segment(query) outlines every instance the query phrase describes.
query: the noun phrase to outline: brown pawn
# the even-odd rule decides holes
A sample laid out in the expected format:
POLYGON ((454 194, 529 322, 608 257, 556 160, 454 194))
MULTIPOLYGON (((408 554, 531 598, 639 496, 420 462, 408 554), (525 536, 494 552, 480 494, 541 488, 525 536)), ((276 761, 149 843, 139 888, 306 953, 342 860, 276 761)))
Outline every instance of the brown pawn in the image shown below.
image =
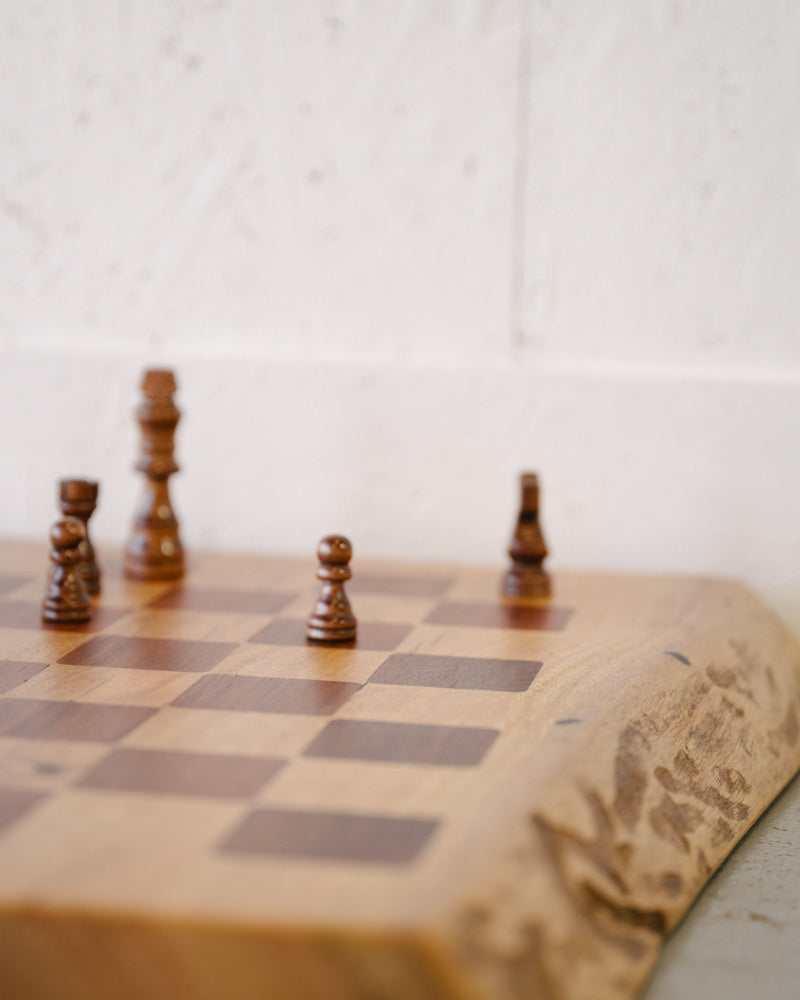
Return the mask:
POLYGON ((91 616, 91 602, 80 569, 83 558, 81 546, 86 537, 83 523, 77 518, 68 517, 55 523, 50 532, 51 549, 49 555, 51 563, 47 592, 42 604, 42 620, 47 623, 58 624, 75 624, 89 621, 91 616))
POLYGON ((74 517, 82 522, 85 532, 85 537, 81 545, 82 562, 80 566, 80 571, 89 594, 93 596, 100 592, 100 573, 88 529, 88 522, 96 507, 98 495, 98 482, 76 479, 66 479, 59 482, 59 502, 62 513, 67 517, 74 517))
POLYGON ((126 576, 143 580, 167 580, 182 577, 184 570, 183 550, 179 536, 178 523, 171 505, 168 489, 168 478, 179 469, 174 457, 174 435, 181 413, 172 399, 177 387, 174 375, 170 370, 147 370, 143 376, 142 389, 145 397, 136 412, 141 431, 141 452, 135 468, 145 475, 144 489, 132 533, 126 548, 124 570, 126 576))
POLYGON ((551 594, 551 579, 542 566, 548 553, 539 522, 539 486, 536 474, 524 472, 521 476, 521 505, 515 529, 508 551, 513 563, 503 579, 502 592, 507 597, 545 597, 551 594))
POLYGON ((323 584, 316 604, 306 623, 306 635, 309 640, 324 642, 341 642, 353 640, 356 636, 357 624, 343 585, 352 575, 349 564, 352 554, 352 545, 344 536, 330 535, 322 539, 318 546, 317 553, 320 564, 316 574, 323 584))

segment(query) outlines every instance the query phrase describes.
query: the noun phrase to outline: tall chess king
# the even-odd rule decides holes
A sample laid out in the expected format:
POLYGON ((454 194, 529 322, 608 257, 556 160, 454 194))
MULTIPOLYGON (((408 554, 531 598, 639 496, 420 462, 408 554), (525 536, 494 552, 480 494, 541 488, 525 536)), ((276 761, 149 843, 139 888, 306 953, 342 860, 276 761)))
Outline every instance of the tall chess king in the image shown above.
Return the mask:
POLYGON ((181 414, 173 399, 177 386, 174 374, 168 370, 152 369, 145 372, 141 387, 145 397, 136 412, 142 435, 140 456, 135 468, 145 475, 144 488, 131 536, 126 547, 124 569, 128 577, 143 580, 166 580, 180 578, 184 572, 184 557, 176 519, 168 493, 168 478, 179 469, 174 457, 174 434, 181 414))

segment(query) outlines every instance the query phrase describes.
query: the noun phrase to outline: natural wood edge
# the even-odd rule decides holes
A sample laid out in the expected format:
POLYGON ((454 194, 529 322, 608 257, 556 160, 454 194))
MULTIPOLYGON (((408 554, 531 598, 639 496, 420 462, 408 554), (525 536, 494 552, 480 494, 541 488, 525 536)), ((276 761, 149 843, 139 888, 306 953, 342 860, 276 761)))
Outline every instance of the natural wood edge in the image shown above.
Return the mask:
POLYGON ((85 996, 102 996, 108 1000, 174 1000, 188 996, 195 1000, 295 1000, 299 997, 324 997, 328 1000, 361 1000, 364 996, 390 1000, 439 1000, 443 995, 456 1000, 477 1000, 478 994, 454 975, 444 943, 431 933, 350 927, 336 929, 283 926, 274 927, 202 921, 183 914, 170 918, 58 908, 12 908, 0 911, 0 963, 3 1000, 51 1000, 57 994, 59 1000, 85 1000, 85 996))
POLYGON ((716 869, 800 767, 800 648, 774 617, 745 590, 734 586, 718 607, 705 609, 712 625, 683 640, 686 663, 674 659, 669 672, 658 675, 645 655, 633 680, 603 709, 604 725, 586 729, 567 759, 560 759, 557 776, 536 788, 497 861, 470 884, 449 922, 455 964, 493 1000, 629 1000, 637 994, 655 962, 666 935, 681 918, 716 869))

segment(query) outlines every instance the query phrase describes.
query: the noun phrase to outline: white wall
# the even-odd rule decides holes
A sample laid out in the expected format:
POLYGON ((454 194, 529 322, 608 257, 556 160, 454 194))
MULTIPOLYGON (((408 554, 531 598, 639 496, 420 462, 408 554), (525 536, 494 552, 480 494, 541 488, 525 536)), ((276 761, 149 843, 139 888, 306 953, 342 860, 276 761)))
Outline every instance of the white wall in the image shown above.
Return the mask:
POLYGON ((800 533, 797 529, 800 421, 800 303, 794 271, 800 248, 800 6, 786 0, 490 0, 124 1, 0 2, 0 455, 5 461, 4 534, 44 537, 54 514, 54 480, 78 472, 103 480, 95 537, 123 541, 137 491, 132 410, 145 364, 176 366, 184 411, 174 492, 188 545, 308 552, 330 529, 350 532, 358 554, 500 563, 513 516, 518 470, 537 467, 544 478, 544 522, 555 565, 734 575, 746 578, 800 632, 800 533))

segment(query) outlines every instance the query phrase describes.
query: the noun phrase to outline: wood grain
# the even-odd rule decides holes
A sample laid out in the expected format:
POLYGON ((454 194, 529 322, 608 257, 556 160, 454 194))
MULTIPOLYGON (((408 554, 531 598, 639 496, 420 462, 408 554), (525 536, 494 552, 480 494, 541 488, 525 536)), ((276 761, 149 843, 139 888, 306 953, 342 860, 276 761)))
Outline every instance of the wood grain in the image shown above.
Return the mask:
POLYGON ((499 734, 497 730, 462 726, 440 726, 342 719, 331 721, 305 750, 305 756, 343 759, 410 763, 440 766, 469 767, 479 764, 499 734))
POLYGON ((44 794, 38 792, 15 788, 0 788, 0 830, 22 816, 45 798, 44 794))
POLYGON ((120 738, 147 719, 152 713, 152 709, 123 705, 101 705, 32 699, 15 698, 0 702, 0 735, 12 737, 32 739, 78 740, 92 742, 112 742, 120 738))
POLYGON ((46 668, 47 664, 21 661, 10 661, 0 662, 0 695, 23 683, 46 668))
POLYGON ((263 809, 250 814, 222 845, 222 851, 299 858, 311 858, 379 864, 407 864, 415 860, 437 828, 436 820, 339 814, 318 812, 263 809))
MULTIPOLYGON (((350 642, 336 644, 338 648, 357 648, 367 650, 391 650, 411 632, 411 625, 367 621, 359 623, 357 638, 350 642)), ((254 635, 250 641, 261 643, 286 645, 305 646, 307 641, 305 621, 297 619, 278 618, 254 635)))
MULTIPOLYGON (((0 605, 0 628, 38 629, 44 627, 57 628, 41 622, 41 606, 33 601, 2 601, 0 605)), ((66 629, 79 632, 99 632, 126 614, 126 609, 104 607, 96 609, 90 621, 61 623, 56 627, 61 631, 66 629)))
MULTIPOLYGON (((173 584, 123 584, 113 576, 114 558, 103 555, 104 591, 131 608, 93 637, 1 626, 0 773, 0 955, 6 1000, 210 999, 340 1000, 631 1000, 642 986, 664 939, 718 866, 800 765, 800 649, 770 613, 739 585, 722 581, 555 573, 556 605, 538 600, 512 608, 498 596, 501 570, 372 566, 376 589, 352 587, 354 611, 362 600, 383 632, 384 648, 316 648, 281 633, 284 621, 300 627, 318 587, 310 563, 217 555, 193 560, 185 606, 173 584), (277 620, 258 602, 261 590, 295 595, 277 620), (135 634, 148 615, 158 614, 161 639, 135 634), (222 614, 239 640, 213 643, 222 614), (388 582, 432 577, 433 587, 388 582), (195 596, 228 590, 244 598, 195 596), (190 613, 192 639, 181 636, 190 613)), ((0 603, 28 597, 30 550, 0 545, 0 563, 16 580, 0 603)))
POLYGON ((223 710, 267 712, 300 715, 331 715, 359 689, 361 685, 345 682, 296 678, 267 678, 216 674, 202 678, 173 701, 174 706, 223 710))
POLYGON ((168 591, 160 595, 148 604, 149 608, 162 609, 219 612, 230 612, 259 615, 272 614, 281 610, 295 597, 293 593, 278 592, 266 590, 256 591, 207 587, 201 588, 182 587, 168 591))
POLYGON ((428 616, 427 621, 438 624, 508 629, 559 630, 564 629, 572 614, 571 609, 551 606, 546 604, 532 605, 517 605, 506 603, 448 602, 440 605, 428 616))
POLYGON ((254 794, 279 772, 285 761, 267 758, 122 748, 115 751, 84 775, 78 783, 80 787, 99 788, 238 798, 254 794))
POLYGON ((403 654, 392 654, 369 679, 373 683, 480 690, 513 691, 527 691, 541 667, 541 663, 536 661, 517 661, 476 658, 458 658, 415 654, 411 653, 403 654))
POLYGON ((212 668, 237 647, 232 644, 185 640, 116 636, 96 636, 60 658, 60 663, 88 666, 103 666, 136 669, 203 672, 212 668))

